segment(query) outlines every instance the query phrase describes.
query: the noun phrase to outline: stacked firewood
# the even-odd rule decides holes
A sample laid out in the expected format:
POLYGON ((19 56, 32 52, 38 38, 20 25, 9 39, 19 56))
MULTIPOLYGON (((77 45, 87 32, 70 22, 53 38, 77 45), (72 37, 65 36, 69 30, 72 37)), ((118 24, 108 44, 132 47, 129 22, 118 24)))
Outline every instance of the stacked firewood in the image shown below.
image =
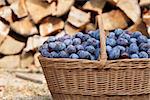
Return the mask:
POLYGON ((0 58, 0 67, 16 68, 20 67, 24 68, 32 66, 36 67, 40 66, 38 59, 38 48, 43 42, 47 40, 48 36, 52 35, 56 35, 58 37, 62 36, 65 34, 74 35, 76 32, 93 30, 97 29, 97 21, 96 16, 98 13, 98 11, 101 11, 105 30, 110 31, 119 28, 126 29, 130 31, 141 31, 145 35, 150 35, 150 0, 0 0, 0 58))

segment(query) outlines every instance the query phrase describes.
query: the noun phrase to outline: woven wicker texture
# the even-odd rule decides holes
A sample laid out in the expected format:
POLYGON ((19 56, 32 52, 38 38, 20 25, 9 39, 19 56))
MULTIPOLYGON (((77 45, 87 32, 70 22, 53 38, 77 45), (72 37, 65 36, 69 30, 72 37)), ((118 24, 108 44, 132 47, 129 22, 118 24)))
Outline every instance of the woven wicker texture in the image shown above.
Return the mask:
POLYGON ((104 32, 103 27, 100 16, 98 16, 99 28, 101 29, 101 33, 100 37, 101 41, 101 54, 100 61, 94 61, 79 59, 64 59, 60 58, 56 59, 52 58, 47 58, 40 56, 39 57, 40 62, 42 66, 47 82, 49 89, 53 96, 54 100, 149 100, 150 88, 150 59, 131 59, 115 60, 111 60, 107 61, 106 46, 105 40, 106 40, 104 32))
POLYGON ((52 59, 41 57, 40 56, 41 65, 42 63, 44 73, 46 77, 49 87, 50 91, 57 93, 74 94, 91 95, 95 96, 108 95, 134 95, 145 94, 150 93, 150 59, 143 59, 139 60, 135 59, 129 60, 130 59, 122 60, 108 61, 106 66, 104 67, 100 67, 99 61, 80 60, 66 59, 52 59))
POLYGON ((93 98, 93 96, 89 96, 77 95, 73 95, 59 94, 52 93, 53 95, 54 100, 150 100, 150 95, 146 95, 132 96, 104 96, 98 97, 94 96, 93 98))

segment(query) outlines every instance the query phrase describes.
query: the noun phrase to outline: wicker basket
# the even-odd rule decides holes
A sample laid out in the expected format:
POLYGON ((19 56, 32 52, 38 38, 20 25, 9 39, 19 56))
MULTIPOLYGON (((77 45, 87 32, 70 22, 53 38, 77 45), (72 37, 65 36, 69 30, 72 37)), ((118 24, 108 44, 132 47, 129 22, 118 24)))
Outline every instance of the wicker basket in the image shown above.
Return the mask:
POLYGON ((100 15, 98 16, 99 28, 101 29, 101 33, 100 37, 101 41, 101 54, 100 61, 83 60, 79 59, 59 59, 47 58, 40 56, 39 57, 40 62, 42 66, 47 82, 49 89, 53 96, 54 100, 150 100, 150 59, 131 59, 115 60, 111 60, 107 61, 106 46, 105 40, 106 40, 103 28, 101 16, 100 15))

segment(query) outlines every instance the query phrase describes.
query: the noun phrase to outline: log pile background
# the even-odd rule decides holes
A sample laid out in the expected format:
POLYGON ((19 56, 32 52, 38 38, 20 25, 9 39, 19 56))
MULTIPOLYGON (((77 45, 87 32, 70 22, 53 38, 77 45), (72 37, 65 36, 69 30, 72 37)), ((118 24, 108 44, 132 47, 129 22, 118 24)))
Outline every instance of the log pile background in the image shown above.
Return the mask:
POLYGON ((96 20, 97 10, 102 11, 102 16, 104 24, 104 28, 106 31, 110 31, 116 28, 120 28, 125 29, 132 31, 140 31, 144 34, 148 36, 150 35, 150 0, 90 0, 92 1, 86 0, 0 0, 0 67, 13 68, 39 68, 40 66, 39 62, 37 58, 39 54, 38 52, 38 48, 43 42, 47 40, 48 36, 52 35, 56 35, 58 37, 62 36, 65 34, 74 35, 76 32, 93 30, 97 29, 97 18, 96 20))

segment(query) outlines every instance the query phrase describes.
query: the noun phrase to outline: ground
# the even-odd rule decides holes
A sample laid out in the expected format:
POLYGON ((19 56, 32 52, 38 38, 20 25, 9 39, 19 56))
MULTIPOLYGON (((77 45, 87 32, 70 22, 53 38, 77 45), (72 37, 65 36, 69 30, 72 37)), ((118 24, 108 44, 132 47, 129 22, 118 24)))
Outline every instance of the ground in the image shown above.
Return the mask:
MULTIPOLYGON (((16 72, 13 72, 5 70, 0 68, 0 100, 52 100, 51 97, 49 90, 48 90, 46 82, 43 74, 41 73, 30 73, 29 76, 31 76, 33 74, 37 77, 42 81, 42 83, 38 83, 27 80, 20 78, 16 77, 16 72)), ((27 75, 28 75, 28 73, 24 73, 27 75)))

